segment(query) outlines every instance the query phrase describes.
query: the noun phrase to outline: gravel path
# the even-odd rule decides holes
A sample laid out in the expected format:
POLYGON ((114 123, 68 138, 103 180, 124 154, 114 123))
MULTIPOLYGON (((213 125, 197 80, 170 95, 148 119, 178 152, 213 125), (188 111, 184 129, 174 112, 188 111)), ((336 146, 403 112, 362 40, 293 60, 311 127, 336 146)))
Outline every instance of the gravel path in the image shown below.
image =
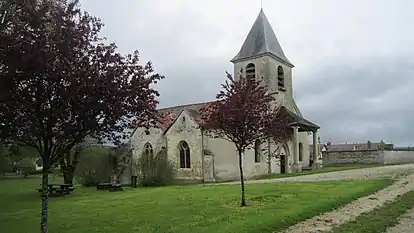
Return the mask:
POLYGON ((401 217, 398 224, 395 226, 388 229, 386 233, 413 233, 414 231, 414 208, 410 210, 406 213, 406 214, 401 217))
MULTIPOLYGON (((397 165, 378 167, 358 169, 332 172, 315 174, 291 177, 271 179, 255 180, 249 180, 245 182, 246 184, 259 183, 284 182, 312 182, 321 181, 338 180, 361 179, 367 179, 386 178, 395 177, 401 175, 405 175, 410 173, 414 173, 414 164, 406 164, 402 165, 397 165)), ((221 185, 240 184, 239 180, 234 182, 221 183, 211 184, 212 185, 221 185)))
MULTIPOLYGON (((387 202, 393 200, 399 196, 404 194, 414 189, 414 173, 405 177, 400 178, 396 183, 386 188, 368 196, 360 198, 336 210, 319 215, 294 225, 282 232, 285 233, 304 233, 327 232, 331 231, 336 226, 338 226, 353 220, 361 214, 370 212, 387 202)), ((389 231, 392 233, 404 233, 405 231, 389 231)), ((406 223, 410 220, 406 220, 404 227, 409 227, 406 223)), ((411 233, 414 232, 411 227, 411 231, 406 231, 407 233, 411 233)))

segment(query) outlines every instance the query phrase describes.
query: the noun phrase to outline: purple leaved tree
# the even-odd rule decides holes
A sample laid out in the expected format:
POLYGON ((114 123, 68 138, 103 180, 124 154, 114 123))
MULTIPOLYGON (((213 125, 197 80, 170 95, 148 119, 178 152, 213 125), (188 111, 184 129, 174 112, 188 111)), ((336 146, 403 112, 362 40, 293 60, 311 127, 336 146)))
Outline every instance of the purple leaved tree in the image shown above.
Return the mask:
POLYGON ((131 118, 135 118, 137 126, 149 127, 155 123, 158 92, 150 87, 163 77, 153 71, 151 63, 140 65, 137 52, 124 56, 116 52, 117 46, 113 43, 109 44, 98 35, 103 25, 100 20, 80 10, 78 1, 62 0, 9 0, 8 12, 2 19, 0 33, 0 139, 36 148, 42 159, 43 164, 42 187, 41 232, 47 233, 48 199, 47 184, 50 167, 71 151, 74 146, 84 142, 86 138, 108 139, 116 143, 124 136, 123 131, 127 126, 131 118))

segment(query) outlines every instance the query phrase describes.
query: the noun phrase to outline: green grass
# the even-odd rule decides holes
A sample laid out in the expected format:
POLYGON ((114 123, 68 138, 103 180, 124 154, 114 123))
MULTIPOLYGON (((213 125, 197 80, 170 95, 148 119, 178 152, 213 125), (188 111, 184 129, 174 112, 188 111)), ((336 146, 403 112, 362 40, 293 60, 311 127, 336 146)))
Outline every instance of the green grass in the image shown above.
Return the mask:
POLYGON ((343 164, 345 165, 330 166, 312 170, 308 171, 303 171, 299 173, 293 173, 277 174, 265 175, 257 177, 256 179, 271 179, 289 177, 300 176, 314 174, 326 173, 331 172, 358 169, 386 166, 387 165, 379 164, 343 164))
POLYGON ((398 222, 398 217, 402 215, 407 212, 407 210, 414 208, 414 190, 401 196, 394 201, 386 204, 383 206, 369 213, 364 214, 360 216, 355 220, 345 224, 335 229, 334 229, 333 233, 350 233, 348 232, 357 233, 381 233, 386 232, 387 228, 396 225, 398 222))
MULTIPOLYGON (((362 181, 321 182, 315 183, 275 183, 246 185, 246 192, 248 207, 243 208, 239 207, 239 201, 240 189, 239 185, 201 186, 174 186, 170 187, 126 189, 122 192, 98 191, 92 188, 79 188, 69 196, 51 198, 49 208, 49 232, 58 233, 127 233, 131 232, 186 233, 209 233, 232 232, 264 233, 280 230, 305 219, 340 206, 360 197, 374 192, 390 184, 390 180, 366 180, 362 181)), ((0 180, 0 232, 15 233, 37 232, 39 228, 40 214, 40 198, 35 189, 38 188, 40 180, 36 179, 0 180)))

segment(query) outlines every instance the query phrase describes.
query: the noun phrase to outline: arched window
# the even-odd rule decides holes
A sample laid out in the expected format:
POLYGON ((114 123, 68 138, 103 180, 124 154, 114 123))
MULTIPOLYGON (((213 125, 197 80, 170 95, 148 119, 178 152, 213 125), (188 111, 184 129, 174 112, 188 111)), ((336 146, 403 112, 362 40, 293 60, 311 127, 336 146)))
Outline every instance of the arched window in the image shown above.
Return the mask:
POLYGON ((301 143, 299 143, 299 161, 303 161, 303 144, 301 143))
POLYGON ((188 142, 182 141, 179 143, 180 159, 180 168, 191 168, 190 153, 190 149, 187 143, 188 142))
POLYGON ((282 67, 280 66, 279 65, 277 70, 278 74, 278 86, 279 88, 283 88, 285 87, 284 82, 284 71, 282 67))
POLYGON ((255 163, 259 163, 260 161, 260 140, 257 139, 254 144, 254 152, 255 158, 254 156, 255 163))
POLYGON ((144 147, 144 151, 146 155, 151 156, 153 156, 153 149, 151 144, 150 143, 146 143, 144 147))
POLYGON ((255 80, 255 65, 253 63, 249 63, 246 67, 246 79, 249 80, 255 80))

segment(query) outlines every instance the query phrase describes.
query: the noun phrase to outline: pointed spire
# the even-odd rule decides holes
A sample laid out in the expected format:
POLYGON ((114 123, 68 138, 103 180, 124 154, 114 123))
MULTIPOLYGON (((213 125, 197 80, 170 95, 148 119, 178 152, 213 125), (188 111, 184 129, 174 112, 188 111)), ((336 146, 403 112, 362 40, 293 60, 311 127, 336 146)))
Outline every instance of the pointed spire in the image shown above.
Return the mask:
POLYGON ((239 52, 231 61, 233 63, 237 61, 255 56, 264 54, 268 53, 274 56, 279 59, 283 62, 293 67, 293 64, 287 59, 269 22, 267 18, 264 13, 262 8, 256 20, 246 38, 239 52))

